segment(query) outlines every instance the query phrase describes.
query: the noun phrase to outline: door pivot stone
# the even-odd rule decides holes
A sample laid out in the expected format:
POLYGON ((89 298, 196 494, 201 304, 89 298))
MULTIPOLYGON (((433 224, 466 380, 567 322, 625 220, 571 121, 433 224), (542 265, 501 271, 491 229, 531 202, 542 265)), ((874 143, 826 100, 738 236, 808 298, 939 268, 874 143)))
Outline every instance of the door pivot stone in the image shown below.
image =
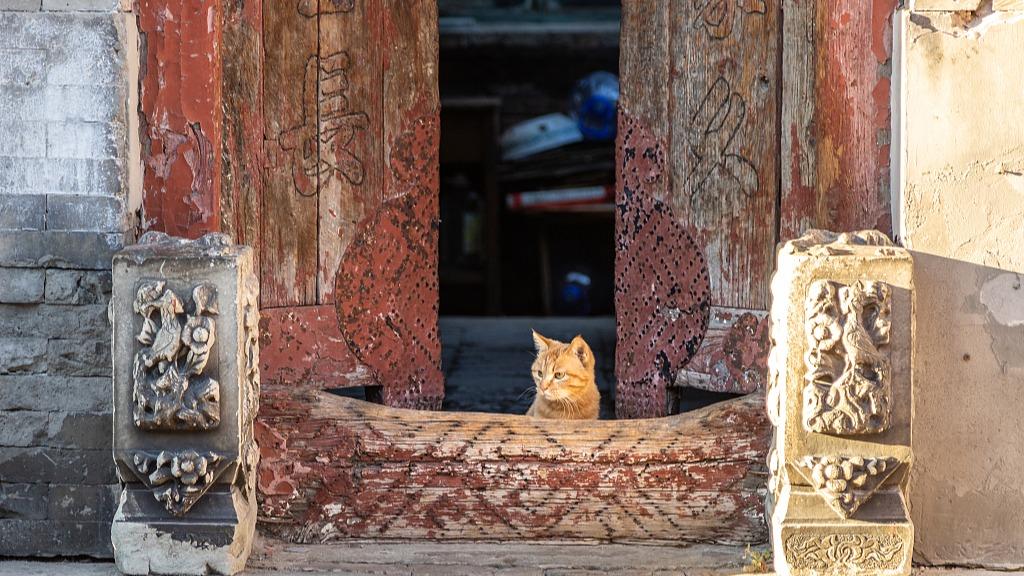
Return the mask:
POLYGON ((113 331, 114 460, 123 489, 110 534, 118 568, 123 574, 234 574, 243 570, 251 549, 256 521, 255 471, 259 456, 252 432, 259 399, 258 288, 251 248, 232 244, 226 235, 212 233, 192 242, 150 231, 136 244, 116 254, 113 261, 113 293, 110 309, 113 331))
POLYGON ((768 501, 776 572, 783 576, 869 575, 893 576, 910 574, 914 535, 907 502, 907 483, 911 460, 911 362, 914 315, 913 265, 910 254, 876 230, 842 234, 813 230, 781 247, 772 286, 771 333, 773 346, 769 358, 768 413, 775 431, 769 458, 770 475, 768 501))

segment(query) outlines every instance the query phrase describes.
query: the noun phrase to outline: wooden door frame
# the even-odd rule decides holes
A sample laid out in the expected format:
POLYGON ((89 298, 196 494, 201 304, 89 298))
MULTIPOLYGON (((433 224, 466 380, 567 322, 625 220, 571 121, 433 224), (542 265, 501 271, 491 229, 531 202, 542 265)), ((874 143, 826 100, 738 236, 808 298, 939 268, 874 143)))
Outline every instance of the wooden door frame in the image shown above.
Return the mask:
MULTIPOLYGON (((259 476, 261 526, 298 542, 347 537, 678 539, 755 542, 764 538, 760 509, 768 426, 758 394, 700 411, 662 419, 597 423, 583 432, 573 425, 507 416, 428 413, 368 405, 336 397, 323 390, 331 382, 365 385, 409 376, 364 362, 379 354, 372 325, 357 328, 361 341, 337 347, 338 317, 334 305, 265 311, 261 323, 265 388, 257 430, 262 455, 259 476), (574 500, 551 507, 545 501, 568 492, 574 500), (612 522, 578 522, 572 518, 599 518, 608 513, 612 522), (686 498, 708 505, 701 510, 685 507, 686 498), (362 356, 351 351, 369 342, 362 356)), ((263 3, 204 0, 187 6, 172 0, 139 0, 138 17, 144 66, 140 80, 146 227, 190 238, 219 229, 243 243, 259 245, 265 145, 262 113, 263 3), (195 62, 179 62, 177 54, 196 54, 195 62)), ((883 114, 879 99, 869 109, 842 110, 829 83, 880 88, 877 64, 887 58, 883 17, 868 18, 868 40, 859 39, 864 26, 851 30, 841 11, 783 0, 786 10, 782 78, 812 103, 782 100, 782 206, 792 201, 793 228, 874 226, 881 212, 880 194, 848 193, 841 186, 867 185, 862 162, 884 163, 882 148, 827 164, 815 159, 835 156, 849 139, 860 139, 865 116, 877 127, 883 114), (842 31, 840 43, 825 40, 830 29, 842 31), (828 208, 804 214, 809 204, 828 208), (847 69, 850 58, 866 65, 847 69), (876 209, 862 209, 866 197, 876 209), (816 107, 827 96, 828 106, 816 107)), ((703 346, 681 375, 691 386, 742 392, 731 370, 764 366, 764 315, 755 311, 720 309, 712 314, 703 346)), ((436 80, 432 99, 409 98, 401 148, 409 151, 437 150, 436 80)), ((414 169, 436 161, 414 155, 389 168, 411 187, 436 192, 436 170, 418 176, 414 169)), ((659 0, 638 0, 630 6, 641 12, 655 10, 659 0)), ((357 282, 350 294, 356 300, 374 289, 357 282)), ((373 254, 363 252, 360 271, 374 264, 373 254)), ((851 95, 862 103, 863 89, 851 95)), ((431 210, 426 203, 412 211, 431 210)))

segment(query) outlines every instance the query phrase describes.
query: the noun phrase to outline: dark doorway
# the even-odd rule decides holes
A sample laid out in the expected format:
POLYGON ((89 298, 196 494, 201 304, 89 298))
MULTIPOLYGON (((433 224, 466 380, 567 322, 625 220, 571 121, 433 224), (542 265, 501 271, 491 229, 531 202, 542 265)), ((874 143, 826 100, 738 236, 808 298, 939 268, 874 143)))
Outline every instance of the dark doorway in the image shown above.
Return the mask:
POLYGON ((547 0, 440 0, 441 208, 439 259, 441 330, 446 387, 445 409, 524 414, 532 398, 529 368, 534 354, 530 328, 562 340, 582 333, 596 353, 604 416, 612 418, 615 332, 613 297, 614 271, 614 119, 607 135, 585 138, 542 132, 547 129, 561 130, 567 119, 578 120, 572 96, 579 81, 594 73, 618 74, 619 0, 579 0, 555 2, 547 0), (551 124, 540 124, 539 133, 516 140, 525 122, 560 114, 551 124), (536 151, 517 149, 533 138, 551 138, 536 151))

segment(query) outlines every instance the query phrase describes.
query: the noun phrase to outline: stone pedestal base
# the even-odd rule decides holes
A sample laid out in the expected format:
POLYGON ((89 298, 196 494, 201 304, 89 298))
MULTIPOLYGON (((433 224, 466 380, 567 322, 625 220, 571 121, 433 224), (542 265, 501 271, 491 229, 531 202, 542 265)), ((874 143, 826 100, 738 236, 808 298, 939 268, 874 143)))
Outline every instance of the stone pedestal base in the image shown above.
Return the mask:
POLYGON ((783 489, 774 511, 773 548, 776 552, 775 569, 779 576, 899 576, 910 575, 914 534, 907 507, 899 488, 882 489, 861 507, 855 520, 840 518, 812 488, 799 486, 788 486, 783 489))
POLYGON ((885 576, 910 575, 914 530, 907 507, 906 487, 912 460, 912 339, 914 323, 913 262, 909 253, 875 230, 841 234, 813 230, 781 247, 772 286, 770 378, 766 404, 775 432, 769 457, 769 504, 775 569, 781 576, 885 576))
POLYGON ((214 233, 192 242, 149 231, 135 244, 118 253, 113 259, 113 295, 110 306, 114 368, 113 457, 123 489, 111 532, 116 564, 124 574, 232 575, 243 570, 251 548, 256 519, 255 475, 260 453, 255 443, 253 423, 259 404, 258 286, 252 249, 231 244, 229 237, 214 233))
POLYGON ((233 575, 243 570, 251 549, 257 516, 255 494, 250 490, 247 498, 236 486, 219 486, 210 490, 190 512, 187 520, 169 517, 160 502, 154 499, 150 490, 145 488, 129 488, 123 491, 111 532, 117 567, 124 575, 192 575, 203 576, 211 574, 233 575))

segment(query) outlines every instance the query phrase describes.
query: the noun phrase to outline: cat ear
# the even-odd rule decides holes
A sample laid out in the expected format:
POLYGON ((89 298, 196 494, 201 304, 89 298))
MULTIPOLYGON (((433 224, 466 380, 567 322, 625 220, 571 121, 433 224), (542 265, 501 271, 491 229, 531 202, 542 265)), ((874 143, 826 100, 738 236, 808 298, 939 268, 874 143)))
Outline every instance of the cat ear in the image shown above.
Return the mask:
POLYGON ((594 365, 594 356, 589 346, 582 337, 581 335, 577 335, 571 342, 570 345, 574 353, 584 367, 589 368, 594 365))
POLYGON ((550 339, 544 337, 534 330, 532 330, 533 341, 538 352, 543 352, 548 349, 552 342, 550 339))

